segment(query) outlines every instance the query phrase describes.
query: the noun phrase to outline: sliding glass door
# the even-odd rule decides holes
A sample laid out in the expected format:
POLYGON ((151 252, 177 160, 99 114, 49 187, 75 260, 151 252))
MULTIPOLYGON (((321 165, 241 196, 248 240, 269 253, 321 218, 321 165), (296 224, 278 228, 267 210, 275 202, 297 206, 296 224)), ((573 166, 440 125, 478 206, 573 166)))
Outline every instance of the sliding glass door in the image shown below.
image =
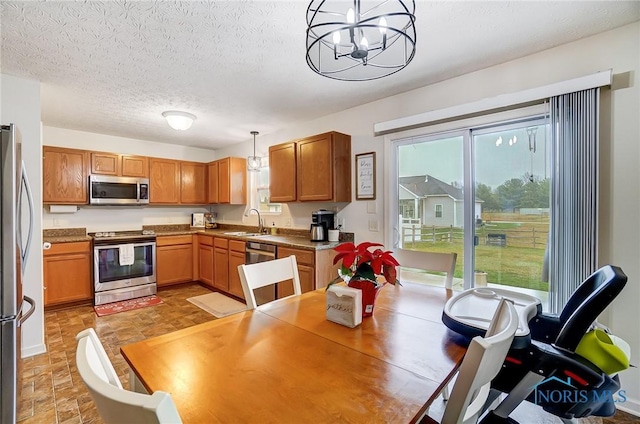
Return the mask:
MULTIPOLYGON (((392 173, 391 190, 393 194, 390 206, 394 246, 401 265, 403 251, 410 250, 425 252, 457 252, 454 289, 476 286, 499 285, 515 289, 542 291, 538 295, 544 297, 548 287, 545 271, 545 259, 549 229, 549 155, 547 142, 548 128, 543 119, 537 118, 512 123, 501 123, 444 134, 417 136, 391 141, 392 173)), ((432 273, 402 268, 401 279, 437 284, 444 280, 432 273)))

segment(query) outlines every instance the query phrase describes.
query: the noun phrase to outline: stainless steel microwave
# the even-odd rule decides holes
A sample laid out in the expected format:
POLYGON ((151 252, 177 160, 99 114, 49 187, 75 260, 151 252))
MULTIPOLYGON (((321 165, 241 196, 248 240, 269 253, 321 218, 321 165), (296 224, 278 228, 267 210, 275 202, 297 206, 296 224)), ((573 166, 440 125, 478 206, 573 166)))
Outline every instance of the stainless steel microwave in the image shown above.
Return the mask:
POLYGON ((90 175, 89 180, 89 204, 94 205, 136 205, 140 206, 149 204, 149 179, 145 178, 124 177, 120 177, 97 175, 90 175))

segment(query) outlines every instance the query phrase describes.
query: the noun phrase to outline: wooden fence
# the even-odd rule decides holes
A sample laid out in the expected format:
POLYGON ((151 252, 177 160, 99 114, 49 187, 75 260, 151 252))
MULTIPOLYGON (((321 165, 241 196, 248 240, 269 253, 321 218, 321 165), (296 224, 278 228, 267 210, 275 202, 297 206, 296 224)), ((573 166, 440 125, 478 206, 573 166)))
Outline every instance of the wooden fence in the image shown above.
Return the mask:
MULTIPOLYGON (((489 245, 504 247, 508 246, 545 249, 548 237, 548 229, 544 229, 533 227, 528 227, 504 229, 497 229, 489 227, 481 227, 476 229, 476 244, 489 245)), ((458 243, 463 244, 463 229, 451 226, 447 227, 425 226, 413 225, 402 227, 402 240, 405 245, 411 245, 417 243, 434 243, 441 242, 458 243)))

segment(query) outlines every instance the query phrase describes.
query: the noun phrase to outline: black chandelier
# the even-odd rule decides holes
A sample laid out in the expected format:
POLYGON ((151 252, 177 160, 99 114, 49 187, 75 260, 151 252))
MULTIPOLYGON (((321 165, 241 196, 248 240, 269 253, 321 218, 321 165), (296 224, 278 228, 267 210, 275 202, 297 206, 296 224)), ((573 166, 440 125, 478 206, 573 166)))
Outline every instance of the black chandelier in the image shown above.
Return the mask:
POLYGON ((409 65, 415 54, 416 37, 415 24, 415 0, 312 0, 307 10, 307 29, 306 58, 308 64, 314 72, 329 78, 350 81, 363 81, 377 79, 394 73, 409 65))

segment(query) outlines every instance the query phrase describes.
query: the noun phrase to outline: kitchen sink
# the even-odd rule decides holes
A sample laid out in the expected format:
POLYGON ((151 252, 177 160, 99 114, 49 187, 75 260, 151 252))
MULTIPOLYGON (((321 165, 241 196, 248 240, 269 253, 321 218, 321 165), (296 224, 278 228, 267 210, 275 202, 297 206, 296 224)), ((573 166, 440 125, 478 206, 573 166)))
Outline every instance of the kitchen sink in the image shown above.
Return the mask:
POLYGON ((252 237, 266 235, 268 234, 257 233, 247 232, 240 231, 236 231, 238 232, 226 232, 222 234, 229 235, 246 237, 252 237))

